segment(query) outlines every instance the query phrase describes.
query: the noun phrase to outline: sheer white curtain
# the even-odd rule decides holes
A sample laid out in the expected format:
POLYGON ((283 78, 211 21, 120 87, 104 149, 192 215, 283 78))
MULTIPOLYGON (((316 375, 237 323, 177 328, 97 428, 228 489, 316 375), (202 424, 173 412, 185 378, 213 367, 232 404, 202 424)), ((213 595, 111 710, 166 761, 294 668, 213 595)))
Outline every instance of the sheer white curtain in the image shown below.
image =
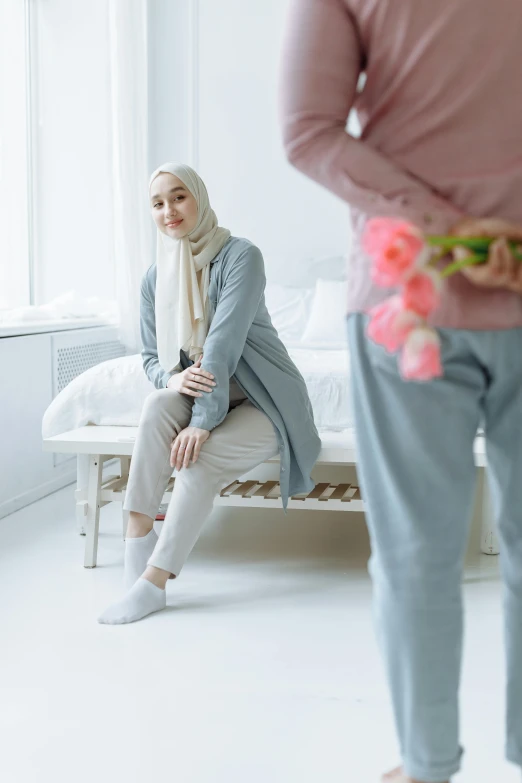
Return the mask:
POLYGON ((152 223, 149 213, 147 186, 148 182, 148 113, 147 0, 109 0, 110 38, 113 170, 113 199, 114 243, 117 299, 120 313, 121 329, 120 338, 130 352, 139 352, 141 345, 139 331, 139 299, 141 278, 151 262, 151 239, 152 223))

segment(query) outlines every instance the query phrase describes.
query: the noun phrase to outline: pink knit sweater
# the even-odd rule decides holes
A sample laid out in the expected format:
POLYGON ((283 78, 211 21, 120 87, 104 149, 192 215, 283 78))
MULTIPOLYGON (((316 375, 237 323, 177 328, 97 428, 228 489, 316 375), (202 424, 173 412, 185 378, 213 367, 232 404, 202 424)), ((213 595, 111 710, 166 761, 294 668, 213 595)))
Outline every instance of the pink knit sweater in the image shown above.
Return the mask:
MULTIPOLYGON (((522 224, 522 0, 293 0, 284 48, 281 105, 285 148, 294 166, 350 204, 353 238, 349 269, 349 312, 362 311, 389 294, 375 287, 369 276, 369 260, 361 250, 360 241, 366 220, 373 216, 401 216, 415 221, 426 233, 446 233, 463 215, 498 217, 522 224), (362 126, 361 140, 351 137, 346 130, 347 116, 354 106, 362 126), (357 88, 362 73, 367 77, 361 90, 357 88)), ((522 297, 511 292, 480 289, 460 275, 450 278, 443 303, 433 323, 454 328, 499 329, 522 326, 522 297)))

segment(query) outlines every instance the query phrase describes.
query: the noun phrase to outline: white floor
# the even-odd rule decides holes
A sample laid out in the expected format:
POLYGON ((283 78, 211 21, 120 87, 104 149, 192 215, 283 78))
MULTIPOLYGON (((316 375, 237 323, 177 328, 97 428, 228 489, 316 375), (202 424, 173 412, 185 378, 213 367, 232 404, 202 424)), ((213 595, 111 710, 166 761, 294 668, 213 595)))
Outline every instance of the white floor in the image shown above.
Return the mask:
MULTIPOLYGON (((8 783, 95 783, 162 780, 201 783, 378 783, 380 773, 397 762, 391 715, 372 629, 369 580, 365 568, 369 548, 364 524, 347 514, 330 514, 327 522, 305 512, 276 516, 272 522, 252 511, 245 520, 238 512, 214 518, 178 582, 169 584, 168 610, 129 627, 98 626, 95 616, 120 593, 123 547, 117 506, 102 509, 99 568, 87 571, 81 566, 83 539, 76 535, 71 487, 0 521, 0 593, 2 597, 0 655, 0 779, 8 783)), ((455 783, 520 783, 519 771, 503 762, 503 668, 500 597, 496 557, 471 560, 465 586, 468 614, 463 690, 463 739, 468 749, 463 772, 455 783)))

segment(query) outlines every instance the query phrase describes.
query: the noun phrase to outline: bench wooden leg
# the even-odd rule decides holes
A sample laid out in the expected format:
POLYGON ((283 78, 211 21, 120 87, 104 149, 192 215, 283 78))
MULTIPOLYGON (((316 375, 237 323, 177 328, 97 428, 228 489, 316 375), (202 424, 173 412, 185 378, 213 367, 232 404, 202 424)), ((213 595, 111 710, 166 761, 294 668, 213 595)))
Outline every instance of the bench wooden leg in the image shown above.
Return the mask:
POLYGON ((483 469, 481 478, 481 501, 480 505, 481 511, 481 549, 482 553, 490 555, 498 555, 500 552, 500 547, 491 499, 487 470, 483 469))
POLYGON ((85 533, 85 526, 87 510, 87 493, 89 474, 89 455, 80 453, 77 457, 77 476, 76 499, 76 519, 78 534, 84 537, 85 533))
POLYGON ((86 538, 85 544, 84 567, 89 568, 96 568, 99 525, 101 481, 102 481, 103 461, 100 455, 89 455, 89 471, 87 495, 87 514, 85 518, 86 538))

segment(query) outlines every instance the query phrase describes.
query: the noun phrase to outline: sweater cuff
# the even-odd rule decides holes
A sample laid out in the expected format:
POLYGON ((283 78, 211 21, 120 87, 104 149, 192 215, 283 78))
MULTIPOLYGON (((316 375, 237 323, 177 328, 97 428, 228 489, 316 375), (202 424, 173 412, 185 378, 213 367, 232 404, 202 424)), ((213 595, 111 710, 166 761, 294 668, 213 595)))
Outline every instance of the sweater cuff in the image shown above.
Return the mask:
POLYGON ((352 206, 351 211, 356 223, 363 225, 370 219, 374 217, 391 218, 400 218, 414 223, 425 235, 438 235, 447 234, 455 224, 467 216, 467 214, 435 195, 419 200, 405 196, 401 196, 394 198, 387 198, 379 194, 373 194, 368 198, 367 209, 362 209, 358 207, 352 206))
POLYGON ((192 417, 188 426, 202 429, 211 432, 217 425, 211 423, 205 416, 196 414, 192 417))
POLYGON ((467 215, 458 211, 445 211, 438 209, 432 210, 428 209, 414 213, 411 220, 422 230, 425 235, 447 235, 456 224, 467 215))
POLYGON ((180 373, 181 371, 181 364, 178 364, 172 371, 168 372, 164 372, 163 377, 162 375, 161 381, 163 388, 166 388, 169 380, 173 376, 180 373))

